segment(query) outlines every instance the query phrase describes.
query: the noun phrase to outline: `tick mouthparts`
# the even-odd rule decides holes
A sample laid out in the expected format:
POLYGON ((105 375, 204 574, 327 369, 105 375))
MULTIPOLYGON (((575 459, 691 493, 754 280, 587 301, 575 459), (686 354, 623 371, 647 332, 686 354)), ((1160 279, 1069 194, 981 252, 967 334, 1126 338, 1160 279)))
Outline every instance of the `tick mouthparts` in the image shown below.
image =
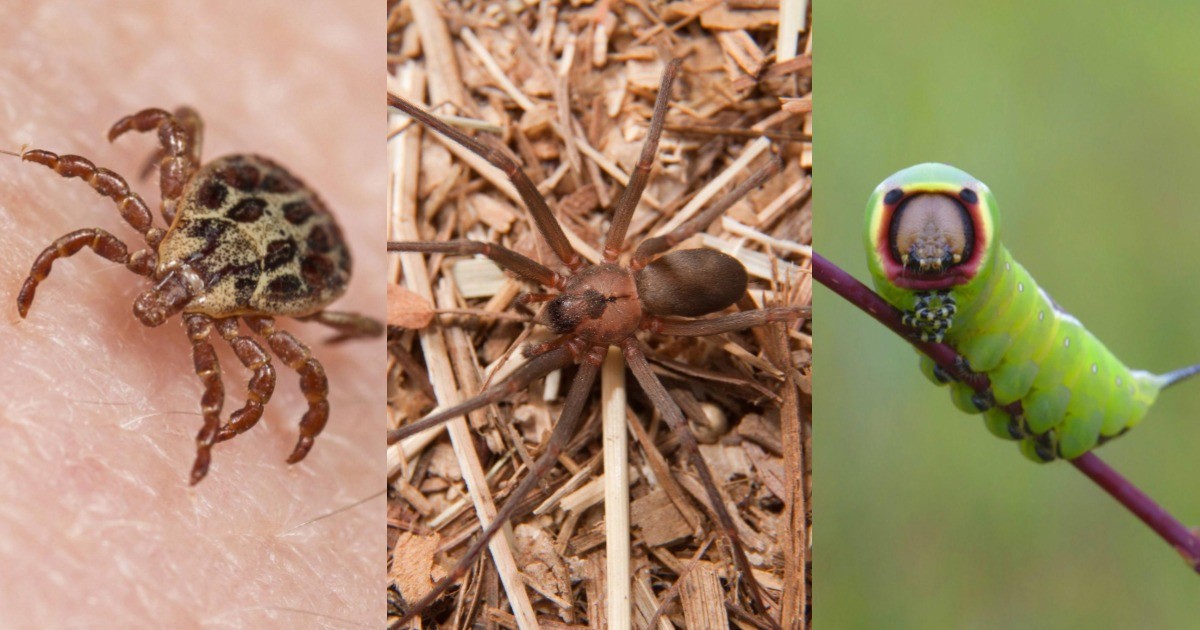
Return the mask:
POLYGON ((136 298, 133 307, 133 312, 136 318, 148 327, 156 327, 164 323, 168 318, 181 311, 191 299, 195 291, 190 287, 186 274, 173 272, 168 275, 154 287, 145 291, 136 298))

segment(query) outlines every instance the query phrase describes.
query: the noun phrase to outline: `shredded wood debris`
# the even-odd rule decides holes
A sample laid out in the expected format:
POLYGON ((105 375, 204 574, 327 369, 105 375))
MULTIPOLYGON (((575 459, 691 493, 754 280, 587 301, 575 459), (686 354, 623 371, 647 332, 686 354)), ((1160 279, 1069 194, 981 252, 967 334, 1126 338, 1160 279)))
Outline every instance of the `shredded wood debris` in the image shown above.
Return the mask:
MULTIPOLYGON (((650 182, 629 227, 626 254, 644 238, 665 233, 737 185, 774 153, 783 158, 783 170, 678 249, 710 247, 738 258, 752 276, 749 296, 734 308, 811 304, 812 181, 811 8, 794 0, 573 0, 569 2, 388 0, 388 89, 518 160, 547 200, 580 256, 597 263, 614 204, 637 161, 664 66, 671 57, 683 58, 650 182)), ((768 599, 769 611, 753 612, 708 499, 679 442, 632 378, 627 379, 632 554, 627 575, 607 575, 599 380, 585 407, 582 429, 526 502, 528 509, 457 585, 421 614, 420 627, 623 627, 764 627, 807 628, 811 619, 811 323, 803 321, 707 337, 678 337, 641 333, 652 367, 707 443, 702 448, 768 599), (607 619, 607 599, 613 579, 630 586, 632 620, 607 619)), ((563 405, 573 366, 468 417, 471 449, 453 448, 446 432, 389 448, 389 622, 454 567, 480 531, 479 498, 469 495, 467 481, 483 484, 495 506, 503 505, 539 453, 563 405)), ((389 287, 389 429, 418 420, 439 405, 438 393, 449 387, 462 400, 501 380, 524 361, 520 348, 555 338, 531 320, 540 304, 519 304, 518 295, 542 290, 506 274, 483 256, 416 255, 403 264, 395 253, 389 287)), ((473 240, 498 243, 563 272, 505 175, 467 150, 394 113, 389 116, 389 154, 392 160, 391 240, 473 240)))
POLYGON ((401 286, 389 283, 387 287, 387 322, 388 326, 407 329, 421 329, 428 325, 433 319, 434 311, 429 302, 415 293, 401 286))

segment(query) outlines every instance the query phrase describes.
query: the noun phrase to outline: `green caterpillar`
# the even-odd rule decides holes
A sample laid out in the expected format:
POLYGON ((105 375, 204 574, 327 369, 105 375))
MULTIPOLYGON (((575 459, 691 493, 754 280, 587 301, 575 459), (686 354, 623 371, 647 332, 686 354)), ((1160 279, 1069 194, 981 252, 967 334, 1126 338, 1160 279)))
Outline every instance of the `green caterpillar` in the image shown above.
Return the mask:
POLYGON ((986 427, 1000 438, 1020 441, 1020 451, 1035 462, 1072 459, 1129 430, 1140 421, 1161 390, 1200 371, 1197 365, 1162 375, 1128 369, 1107 348, 1047 295, 998 240, 999 219, 995 199, 988 188, 969 174, 948 165, 928 163, 901 170, 880 184, 868 201, 865 242, 869 267, 877 290, 888 302, 904 312, 904 320, 922 341, 946 341, 968 360, 963 367, 989 376, 991 395, 981 396, 921 355, 922 372, 937 384, 950 383, 952 400, 967 413, 983 413, 986 427), (1025 415, 1015 418, 999 408, 1020 401, 1025 415))

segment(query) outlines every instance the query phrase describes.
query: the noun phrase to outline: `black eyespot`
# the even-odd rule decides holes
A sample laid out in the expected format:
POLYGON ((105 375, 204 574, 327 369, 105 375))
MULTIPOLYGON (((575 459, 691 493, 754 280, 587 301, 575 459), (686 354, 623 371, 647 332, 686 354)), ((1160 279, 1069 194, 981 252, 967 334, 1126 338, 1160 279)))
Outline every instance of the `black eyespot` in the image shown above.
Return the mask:
POLYGON ((894 205, 900 202, 903 197, 903 191, 897 188, 891 190, 885 195, 884 202, 888 205, 894 205))
POLYGON ((973 205, 978 202, 978 197, 976 193, 972 190, 968 188, 965 188, 960 191, 960 197, 963 202, 967 204, 973 205))

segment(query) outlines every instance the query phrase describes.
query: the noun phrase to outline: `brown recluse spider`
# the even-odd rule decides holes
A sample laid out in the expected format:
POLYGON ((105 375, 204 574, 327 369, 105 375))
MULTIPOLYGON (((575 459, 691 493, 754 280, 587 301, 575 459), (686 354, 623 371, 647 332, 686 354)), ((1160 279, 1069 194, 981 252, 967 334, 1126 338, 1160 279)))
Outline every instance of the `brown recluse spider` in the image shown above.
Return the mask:
POLYGON ((668 251, 703 229, 745 195, 777 173, 783 165, 776 155, 714 204, 665 236, 648 238, 637 247, 627 268, 619 264, 627 229, 653 167, 673 82, 681 62, 673 59, 664 71, 647 135, 634 174, 616 202, 600 265, 588 265, 570 244, 548 204, 524 170, 510 157, 468 136, 389 92, 387 102, 423 125, 478 154, 506 173, 527 206, 539 232, 568 271, 565 275, 498 244, 465 240, 442 242, 388 242, 388 251, 467 255, 482 254, 506 270, 558 294, 533 296, 546 304, 534 320, 560 336, 553 341, 524 349, 529 361, 505 379, 464 402, 388 432, 389 444, 510 396, 557 369, 579 364, 560 416, 541 455, 452 571, 406 611, 398 626, 402 626, 435 602, 449 586, 462 578, 496 532, 516 515, 529 492, 550 472, 583 418, 583 407, 609 346, 618 346, 644 392, 675 433, 698 474, 754 605, 765 612, 765 595, 754 576, 731 517, 681 409, 655 375, 635 334, 641 330, 678 336, 705 336, 797 319, 802 311, 796 307, 772 307, 701 319, 679 319, 715 313, 732 305, 746 294, 747 272, 735 258, 711 249, 668 251))

